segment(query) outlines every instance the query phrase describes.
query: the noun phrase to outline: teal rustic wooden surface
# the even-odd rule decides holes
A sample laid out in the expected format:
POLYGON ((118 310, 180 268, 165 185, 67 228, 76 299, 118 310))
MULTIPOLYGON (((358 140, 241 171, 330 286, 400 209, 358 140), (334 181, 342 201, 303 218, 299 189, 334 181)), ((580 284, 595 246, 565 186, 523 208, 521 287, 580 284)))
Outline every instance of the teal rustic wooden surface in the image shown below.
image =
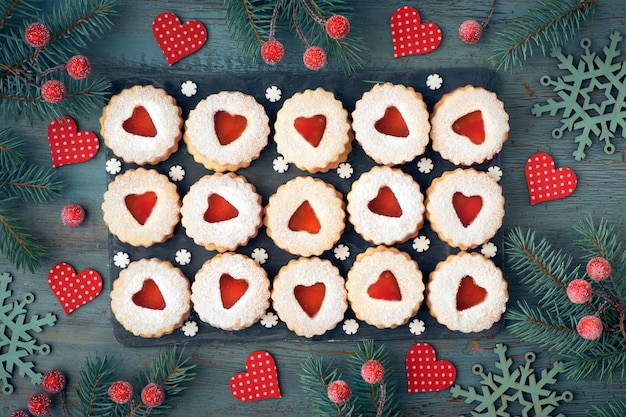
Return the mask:
MULTIPOLYGON (((12 288, 15 296, 31 291, 37 296, 30 312, 40 314, 51 311, 58 315, 58 323, 37 336, 40 340, 52 346, 50 355, 33 357, 39 372, 58 367, 68 375, 71 389, 87 355, 95 353, 109 356, 118 362, 121 376, 128 378, 156 354, 158 348, 128 348, 116 343, 112 333, 108 289, 110 285, 107 233, 100 212, 102 195, 106 188, 104 149, 92 161, 57 169, 68 186, 61 199, 52 204, 26 206, 22 209, 32 220, 34 232, 51 250, 44 269, 32 274, 16 271, 4 260, 0 260, 0 272, 9 271, 15 278, 12 288), (94 268, 103 275, 106 290, 95 300, 66 317, 47 285, 47 268, 60 261, 71 263, 78 270, 94 268), (61 209, 67 202, 77 202, 85 207, 88 214, 85 223, 77 229, 65 228, 58 217, 61 209)), ((626 199, 625 168, 626 141, 617 138, 615 155, 605 155, 600 144, 594 144, 583 161, 575 162, 570 155, 575 148, 572 138, 553 139, 550 133, 558 124, 558 119, 550 117, 535 118, 530 112, 531 106, 551 96, 551 90, 539 84, 540 76, 559 74, 555 60, 538 54, 512 73, 498 72, 499 93, 511 118, 511 134, 502 151, 503 185, 506 201, 505 232, 518 225, 539 229, 558 245, 577 255, 571 244, 574 234, 571 225, 586 215, 605 216, 615 222, 622 233, 626 232, 622 202, 626 199), (551 153, 558 166, 569 166, 578 174, 579 184, 574 194, 567 199, 531 206, 524 178, 524 161, 537 150, 551 153)), ((199 79, 205 74, 235 74, 263 71, 302 71, 299 42, 288 42, 289 55, 278 69, 250 65, 228 36, 222 2, 187 0, 123 1, 115 29, 87 52, 96 71, 114 79, 144 73, 174 80, 199 79), (173 11, 183 20, 198 19, 207 26, 209 41, 202 50, 169 68, 150 31, 152 19, 162 11, 173 11)), ((311 353, 334 359, 338 366, 354 348, 356 343, 275 342, 259 344, 252 340, 246 344, 236 345, 224 344, 189 345, 187 349, 199 366, 198 378, 172 412, 171 416, 315 416, 298 382, 301 361, 311 353), (246 355, 256 349, 269 350, 278 364, 282 398, 241 404, 230 395, 228 385, 231 375, 243 370, 246 355)), ((364 27, 369 49, 365 54, 366 69, 404 71, 448 67, 486 67, 489 53, 486 46, 491 37, 534 4, 535 0, 499 0, 491 21, 480 43, 470 46, 462 43, 456 35, 459 23, 468 18, 482 20, 491 4, 489 0, 432 1, 353 1, 359 7, 359 21, 353 23, 364 27), (389 20, 395 8, 408 4, 418 8, 424 20, 433 21, 441 27, 444 38, 438 50, 427 55, 393 59, 389 20)), ((522 343, 505 331, 494 337, 484 338, 459 334, 452 339, 439 340, 428 338, 428 331, 422 336, 384 343, 391 352, 401 392, 405 392, 404 357, 411 345, 418 341, 430 342, 440 357, 452 360, 458 369, 458 384, 478 386, 480 381, 470 370, 475 362, 491 367, 497 358, 491 350, 497 342, 507 343, 514 360, 520 361, 527 350, 537 352, 537 367, 548 367, 556 358, 538 347, 522 343)), ((584 417, 592 405, 625 398, 626 387, 618 374, 611 383, 594 381, 573 383, 561 378, 555 388, 560 391, 571 390, 575 400, 558 408, 567 417, 584 417)), ((609 34, 626 26, 626 0, 604 0, 598 2, 596 19, 582 26, 583 33, 565 46, 574 56, 583 53, 578 44, 582 36, 591 38, 593 47, 598 50, 607 43, 609 34)), ((400 400, 407 416, 446 416, 471 415, 473 406, 451 398, 449 390, 437 393, 401 395, 400 400)), ((50 165, 45 122, 6 119, 15 133, 27 140, 30 160, 41 165, 50 165)), ((13 380, 15 393, 0 397, 0 416, 8 415, 11 410, 24 407, 28 396, 36 388, 16 374, 13 380)), ((528 296, 506 267, 512 303, 528 296)), ((98 113, 78 120, 81 129, 99 131, 98 113)))

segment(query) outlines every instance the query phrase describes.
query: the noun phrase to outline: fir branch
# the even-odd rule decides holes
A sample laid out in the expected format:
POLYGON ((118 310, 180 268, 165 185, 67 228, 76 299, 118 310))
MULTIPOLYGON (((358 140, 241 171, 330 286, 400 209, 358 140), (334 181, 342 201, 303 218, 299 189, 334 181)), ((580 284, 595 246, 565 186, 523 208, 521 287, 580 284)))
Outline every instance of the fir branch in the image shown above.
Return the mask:
POLYGON ((64 185, 55 172, 50 168, 24 164, 7 167, 10 169, 0 171, 0 195, 10 198, 16 198, 26 202, 42 203, 43 202, 51 201, 60 196, 60 192, 64 187, 64 185))
POLYGON ((310 401, 312 406, 316 411, 318 415, 331 417, 335 416, 350 417, 354 415, 353 401, 341 405, 335 404, 330 401, 326 393, 329 383, 343 378, 338 369, 332 367, 332 361, 327 365, 325 365, 323 359, 310 356, 303 361, 301 368, 303 372, 299 376, 300 381, 306 396, 310 401))
POLYGON ((495 35, 489 44, 493 55, 488 59, 495 69, 511 70, 516 66, 521 67, 526 59, 534 54, 535 48, 539 49, 544 56, 552 49, 560 48, 578 33, 581 23, 592 18, 595 13, 596 0, 538 0, 537 6, 528 9, 527 14, 516 19, 503 30, 495 35))
POLYGON ((0 130, 0 167, 14 166, 22 164, 25 162, 25 154, 19 149, 27 143, 24 140, 12 135, 10 129, 0 130))
POLYGON ((622 417, 626 415, 626 402, 622 401, 613 401, 615 402, 610 402, 605 405, 601 407, 593 406, 594 412, 592 413, 588 413, 588 417, 622 417))
POLYGON ((87 417, 106 416, 111 415, 116 405, 109 399, 108 392, 109 385, 115 380, 113 374, 115 367, 111 365, 106 357, 100 357, 96 356, 86 358, 83 370, 81 370, 76 388, 75 401, 68 404, 68 409, 71 415, 75 417, 87 417))
POLYGON ((41 3, 42 0, 0 0, 0 32, 6 26, 8 26, 14 22, 16 16, 27 17, 31 18, 35 16, 39 9, 34 3, 41 3))

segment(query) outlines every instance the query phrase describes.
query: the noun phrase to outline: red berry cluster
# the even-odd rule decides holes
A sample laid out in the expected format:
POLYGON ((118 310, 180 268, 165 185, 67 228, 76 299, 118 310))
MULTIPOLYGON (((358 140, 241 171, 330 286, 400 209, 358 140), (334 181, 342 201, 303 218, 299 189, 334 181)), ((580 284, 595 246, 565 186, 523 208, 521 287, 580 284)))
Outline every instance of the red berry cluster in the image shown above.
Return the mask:
POLYGON ((21 410, 17 410, 8 415, 11 417, 29 417, 33 416, 37 417, 42 416, 49 416, 52 406, 52 400, 51 395, 60 394, 62 398, 61 400, 64 411, 65 409, 65 395, 66 379, 64 374, 58 370, 50 370, 43 375, 41 383, 44 392, 39 392, 32 395, 28 398, 27 405, 28 412, 21 410))
MULTIPOLYGON (((379 384, 381 391, 378 404, 377 417, 381 417, 385 399, 386 388, 383 378, 384 380, 385 371, 383 365, 377 360, 371 359, 362 364, 361 371, 361 378, 369 384, 374 385, 379 384)), ((347 382, 339 379, 332 382, 327 386, 327 395, 330 401, 335 404, 340 405, 348 404, 351 398, 352 394, 351 388, 347 382)))
MULTIPOLYGON (((299 2, 313 20, 324 27, 327 35, 331 38, 336 40, 340 40, 346 37, 350 30, 350 24, 347 18, 341 15, 334 15, 325 20, 318 16, 304 0, 303 0, 299 2)), ((275 65, 283 59, 285 52, 283 44, 274 38, 277 17, 281 2, 282 1, 278 0, 275 5, 271 22, 270 27, 269 39, 261 45, 261 57, 268 65, 275 65)), ((296 14, 296 8, 292 7, 293 20, 296 31, 306 48, 303 57, 303 62, 307 68, 314 70, 318 70, 324 67, 327 61, 326 54, 323 48, 309 44, 297 23, 296 14)))
MULTIPOLYGON (((115 403, 121 405, 130 404, 131 416, 133 416, 136 408, 133 400, 134 390, 132 385, 126 381, 120 380, 112 383, 109 388, 108 391, 109 398, 115 403)), ((148 383, 142 390, 140 394, 141 400, 146 407, 143 417, 148 417, 152 409, 161 405, 165 400, 165 391, 159 384, 153 383, 148 383)))
POLYGON ((42 77, 59 70, 66 70, 70 77, 77 80, 82 80, 88 77, 91 73, 91 62, 84 56, 80 55, 76 55, 69 58, 66 64, 50 68, 38 74, 34 74, 30 72, 39 53, 49 45, 50 39, 50 31, 47 26, 39 22, 36 22, 29 25, 24 32, 24 40, 32 47, 36 49, 33 55, 33 61, 28 70, 24 70, 22 75, 26 78, 28 83, 40 89, 42 98, 47 102, 53 104, 58 103, 65 99, 67 94, 65 85, 62 81, 54 79, 47 81, 40 86, 35 83, 30 78, 42 77))

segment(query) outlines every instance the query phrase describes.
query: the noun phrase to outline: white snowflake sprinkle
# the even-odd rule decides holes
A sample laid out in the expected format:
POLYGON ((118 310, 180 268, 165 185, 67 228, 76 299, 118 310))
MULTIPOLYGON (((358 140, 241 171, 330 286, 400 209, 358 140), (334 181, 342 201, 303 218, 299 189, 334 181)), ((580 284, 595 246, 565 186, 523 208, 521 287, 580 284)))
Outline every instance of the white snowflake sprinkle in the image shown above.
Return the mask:
POLYGON ((497 247, 494 243, 490 242, 488 242, 483 245, 482 244, 481 252, 484 256, 488 258, 492 258, 496 256, 498 249, 497 251, 497 247))
POLYGON ((285 160, 283 156, 277 156, 273 161, 273 168, 276 172, 280 173, 284 173, 288 170, 289 166, 289 163, 285 160))
POLYGON ((267 88, 265 94, 266 99, 271 102, 277 102, 281 99, 282 95, 282 91, 276 86, 275 85, 267 88))
POLYGON ((182 181, 184 178, 186 173, 184 168, 182 166, 178 165, 173 165, 175 166, 170 167, 168 174, 171 180, 177 182, 182 181))
POLYGON ((269 256, 267 250, 264 248, 256 248, 252 251, 251 256, 251 258, 259 264, 262 265, 268 260, 269 256))
POLYGON ((350 248, 347 246, 343 244, 338 244, 334 249, 334 254, 336 259, 344 261, 350 256, 350 248))
POLYGON ((429 238, 425 236, 417 236, 413 241, 413 246, 412 244, 413 249, 420 253, 428 250, 430 246, 430 242, 431 243, 429 238))
POLYGON ((349 163, 341 163, 336 170, 339 177, 343 179, 349 179, 352 175, 354 171, 352 165, 349 163))
POLYGON ((183 265, 188 265, 191 261, 192 254, 186 249, 182 249, 178 250, 175 255, 175 259, 178 264, 183 265))
POLYGON ((106 172, 112 175, 115 175, 121 172, 121 162, 116 158, 112 158, 106 161, 106 163, 105 168, 106 172))
POLYGON ((355 334, 357 333, 359 329, 359 325, 357 321, 353 319, 348 319, 344 321, 343 326, 343 330, 346 334, 351 335, 355 334))
POLYGON ((425 324, 422 320, 418 319, 413 319, 409 324, 409 329, 412 334, 418 336, 416 335, 421 335, 425 330, 425 324))
POLYGON ((277 325, 279 320, 278 321, 278 317, 275 313, 271 312, 268 312, 260 318, 260 324, 267 328, 271 328, 277 325))
POLYGON ((503 174, 502 169, 498 166, 492 166, 488 168, 487 174, 492 178, 497 181, 501 180, 503 174))
POLYGON ((114 255, 113 260, 114 264, 119 268, 123 269, 127 267, 128 266, 130 262, 130 258, 128 254, 122 251, 118 252, 114 255))
POLYGON ((195 321, 187 320, 181 328, 182 331, 184 335, 188 337, 192 337, 196 335, 197 334, 199 329, 198 325, 195 321))
POLYGON ((427 76, 426 84, 430 90, 436 90, 441 88, 443 84, 443 79, 440 75, 435 73, 436 74, 431 74, 427 76))
POLYGON ((197 85, 194 81, 189 80, 184 82, 181 85, 181 93, 187 97, 191 97, 195 95, 197 92, 197 85))
POLYGON ((418 161, 417 166, 420 173, 427 174, 431 172, 434 168, 434 164, 431 158, 425 157, 423 157, 418 161))

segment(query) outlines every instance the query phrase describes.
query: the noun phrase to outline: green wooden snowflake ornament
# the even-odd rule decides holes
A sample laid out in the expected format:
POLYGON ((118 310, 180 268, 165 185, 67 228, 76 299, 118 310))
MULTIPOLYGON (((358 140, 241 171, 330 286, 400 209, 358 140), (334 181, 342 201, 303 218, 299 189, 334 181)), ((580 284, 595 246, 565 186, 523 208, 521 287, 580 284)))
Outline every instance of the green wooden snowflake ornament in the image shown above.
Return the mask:
POLYGON ((621 136, 626 139, 626 120, 624 116, 626 109, 626 61, 617 61, 620 55, 619 45, 623 38, 619 32, 614 32, 609 36, 611 43, 603 48, 603 56, 591 50, 591 39, 583 38, 579 43, 584 52, 579 58, 577 63, 573 55, 564 55, 560 48, 552 50, 551 55, 559 61, 558 68, 567 71, 566 75, 555 78, 545 75, 539 80, 544 87, 552 87, 558 98, 549 99, 543 104, 535 104, 531 111, 533 115, 539 117, 547 113, 552 116, 562 112, 561 125, 551 132, 554 139, 562 138, 565 131, 576 131, 580 133, 573 139, 578 145, 572 156, 577 160, 585 159, 585 150, 592 145, 592 136, 604 142, 604 153, 613 154, 617 148, 611 141, 621 131, 621 136))
POLYGON ((524 356, 525 364, 516 369, 512 369, 513 361, 506 356, 507 346, 502 344, 497 344, 493 351, 498 355, 499 359, 494 365, 501 371, 501 375, 484 372, 481 364, 475 364, 472 368, 472 372, 482 378, 480 393, 473 386, 465 390, 457 384, 451 388, 451 393, 454 398, 460 397, 465 398, 465 403, 478 403, 471 415, 475 417, 481 416, 490 417, 508 417, 512 415, 510 409, 516 406, 521 409, 520 417, 564 417, 562 413, 552 414, 561 402, 571 402, 574 396, 569 390, 559 394, 548 387, 557 382, 556 376, 565 371, 564 364, 556 361, 551 369, 542 370, 539 378, 532 365, 536 358, 534 352, 527 352, 524 356))

